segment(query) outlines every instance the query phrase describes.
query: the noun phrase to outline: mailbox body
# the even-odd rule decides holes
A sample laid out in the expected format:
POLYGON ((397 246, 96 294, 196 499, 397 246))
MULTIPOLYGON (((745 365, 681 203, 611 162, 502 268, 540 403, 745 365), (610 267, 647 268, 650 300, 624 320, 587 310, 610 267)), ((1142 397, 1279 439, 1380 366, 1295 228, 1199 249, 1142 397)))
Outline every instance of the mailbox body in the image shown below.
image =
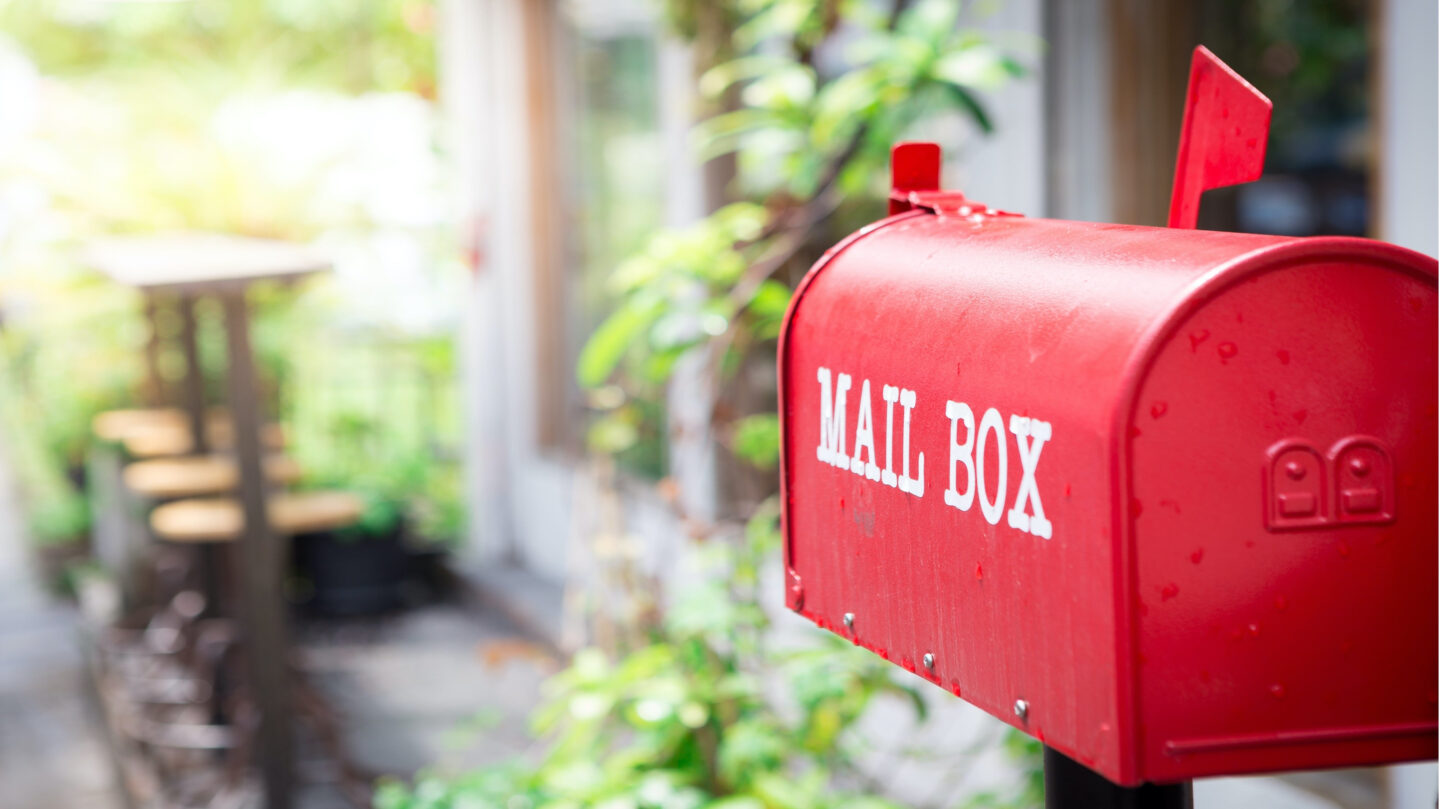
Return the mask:
POLYGON ((783 517, 790 608, 948 690, 1121 784, 1431 758, 1436 755, 1437 603, 1436 260, 1362 239, 1282 237, 1028 219, 934 207, 900 213, 855 234, 824 255, 798 289, 780 339, 783 517))

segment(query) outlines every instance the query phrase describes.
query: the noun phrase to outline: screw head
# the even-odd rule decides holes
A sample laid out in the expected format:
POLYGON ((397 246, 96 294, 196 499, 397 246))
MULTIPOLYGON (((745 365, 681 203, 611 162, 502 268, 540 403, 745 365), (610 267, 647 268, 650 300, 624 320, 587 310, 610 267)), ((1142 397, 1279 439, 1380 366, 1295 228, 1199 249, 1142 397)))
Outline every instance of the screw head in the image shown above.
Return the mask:
POLYGON ((1357 457, 1350 460, 1349 465, 1352 472, 1358 477, 1364 477, 1368 475, 1371 468, 1369 462, 1363 458, 1357 457))
POLYGON ((922 661, 926 669, 933 671, 935 666, 935 658, 933 654, 928 652, 924 654, 922 661))
POLYGON ((853 627, 855 618, 854 613, 848 612, 843 615, 843 623, 847 630, 853 630, 853 627))
POLYGON ((1303 465, 1296 461, 1292 461, 1286 464, 1285 469, 1288 476, 1293 480, 1299 481, 1305 477, 1307 471, 1303 465))
POLYGON ((1015 716, 1024 722, 1028 716, 1029 706, 1027 701, 1023 699, 1017 699, 1014 704, 1013 708, 1015 716))

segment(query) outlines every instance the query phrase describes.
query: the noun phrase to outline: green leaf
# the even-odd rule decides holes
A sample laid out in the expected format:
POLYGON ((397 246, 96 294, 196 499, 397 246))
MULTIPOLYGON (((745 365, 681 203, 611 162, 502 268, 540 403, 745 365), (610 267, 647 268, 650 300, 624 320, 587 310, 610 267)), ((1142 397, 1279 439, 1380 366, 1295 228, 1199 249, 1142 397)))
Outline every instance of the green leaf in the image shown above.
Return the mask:
POLYGON ((616 311, 604 321, 583 347, 577 362, 577 380, 582 387, 589 388, 598 387, 607 381, 632 343, 660 316, 665 307, 662 300, 635 297, 625 300, 616 311))
POLYGON ((994 126, 985 109, 973 93, 966 88, 951 84, 944 84, 946 91, 954 103, 968 114, 977 127, 985 134, 991 134, 994 130, 994 126))
POLYGON ((773 772, 781 767, 789 752, 789 743, 780 730, 768 721, 761 719, 740 721, 727 729, 720 743, 718 760, 720 773, 726 782, 742 787, 751 783, 768 772, 773 772))
POLYGON ((941 57, 932 67, 932 74, 937 78, 957 86, 993 90, 1004 84, 1015 75, 1013 71, 1018 65, 992 46, 985 44, 964 48, 941 57))
POLYGON ((703 95, 713 98, 718 96, 735 83, 760 77, 776 71, 783 70, 796 64, 793 60, 775 55, 759 54, 730 60, 707 70, 699 79, 698 88, 703 95))
POLYGON ((907 36, 932 42, 937 42, 946 37, 955 29, 958 20, 959 3, 948 0, 920 0, 908 8, 901 16, 897 28, 899 32, 907 36))
POLYGON ((788 309, 791 295, 791 289, 783 283, 773 279, 768 279, 760 284, 748 305, 749 310, 758 317, 766 319, 780 319, 788 309))
POLYGON ((731 449, 742 459, 761 469, 772 469, 778 464, 780 447, 780 425, 777 415, 768 413, 745 417, 736 423, 731 449))
POLYGON ((696 125, 691 132, 691 140, 698 153, 699 160, 707 160, 739 149, 745 136, 761 132, 791 128, 787 126, 786 119, 774 110, 759 108, 746 108, 714 116, 696 125))
POLYGON ((802 65, 792 64, 761 76, 746 86, 742 93, 743 102, 753 107, 778 109, 788 107, 798 107, 806 104, 814 97, 816 89, 816 78, 813 69, 802 65))

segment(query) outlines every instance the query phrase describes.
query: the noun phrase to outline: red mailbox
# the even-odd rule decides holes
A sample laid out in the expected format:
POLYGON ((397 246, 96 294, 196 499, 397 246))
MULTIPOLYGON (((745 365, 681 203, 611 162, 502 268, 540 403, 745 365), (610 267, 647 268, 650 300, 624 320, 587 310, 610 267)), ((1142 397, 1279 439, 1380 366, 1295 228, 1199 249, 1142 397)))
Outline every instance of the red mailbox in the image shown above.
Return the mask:
MULTIPOLYGON (((1437 261, 1393 245, 1353 238, 1301 238, 1035 219, 999 212, 939 188, 939 147, 907 143, 896 148, 893 215, 843 240, 817 263, 797 291, 780 342, 784 525, 790 608, 965 699, 1121 785, 1176 782, 1202 776, 1386 763, 1435 757, 1437 748, 1437 261)), ((1182 224, 1202 188, 1255 177, 1262 157, 1268 101, 1256 145, 1229 117, 1235 76, 1196 72, 1185 132, 1192 143, 1205 125, 1221 133, 1192 156, 1183 142, 1175 206, 1182 224), (1216 174, 1217 150, 1239 148, 1255 170, 1216 174), (1208 98, 1227 114, 1201 121, 1208 98)))

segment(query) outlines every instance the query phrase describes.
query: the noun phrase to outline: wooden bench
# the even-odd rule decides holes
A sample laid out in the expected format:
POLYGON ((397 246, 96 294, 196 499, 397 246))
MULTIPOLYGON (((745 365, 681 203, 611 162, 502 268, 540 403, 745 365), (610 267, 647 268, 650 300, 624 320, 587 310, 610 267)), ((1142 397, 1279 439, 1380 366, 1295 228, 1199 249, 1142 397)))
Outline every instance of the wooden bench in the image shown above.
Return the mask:
MULTIPOLYGON (((239 469, 234 459, 226 456, 208 455, 204 456, 170 457, 138 461, 128 464, 122 472, 122 480, 130 491, 149 500, 166 500, 229 493, 235 491, 239 484, 239 469)), ((266 482, 276 486, 289 486, 301 477, 301 470, 297 462, 285 455, 273 454, 265 459, 266 482)))
MULTIPOLYGON (((150 514, 150 525, 157 538, 174 543, 225 543, 237 541, 242 534, 244 520, 240 502, 232 498, 195 498, 161 505, 150 514)), ((333 530, 354 525, 359 519, 364 509, 363 500, 352 493, 335 491, 315 491, 274 495, 267 501, 270 525, 276 533, 289 536, 333 530)))
MULTIPOLYGON (((125 409, 102 412, 92 420, 92 432, 103 441, 121 444, 129 455, 136 458, 156 458, 188 455, 194 451, 194 439, 186 412, 177 408, 155 408, 151 409, 125 409)), ((206 414, 205 436, 212 450, 231 450, 235 444, 233 422, 226 410, 216 408, 206 414)), ((269 424, 262 427, 261 440, 265 447, 272 450, 283 449, 285 442, 284 430, 277 424, 269 424)))

